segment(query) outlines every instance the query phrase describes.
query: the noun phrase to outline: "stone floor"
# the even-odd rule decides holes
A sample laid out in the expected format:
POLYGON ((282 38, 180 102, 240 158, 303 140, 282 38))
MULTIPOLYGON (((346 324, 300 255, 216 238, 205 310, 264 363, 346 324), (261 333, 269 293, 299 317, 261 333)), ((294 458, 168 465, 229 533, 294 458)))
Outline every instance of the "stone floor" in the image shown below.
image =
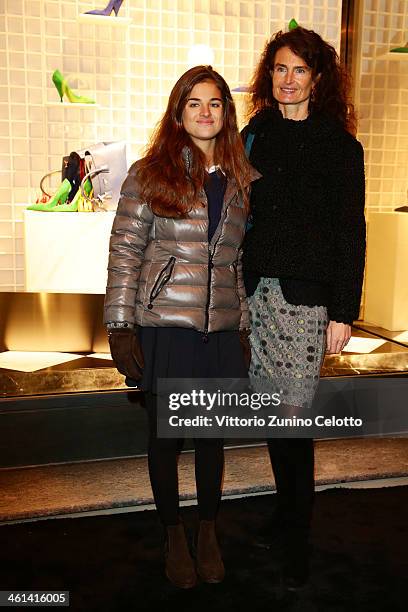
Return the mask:
MULTIPOLYGON (((148 474, 146 457, 138 457, 13 469, 0 469, 0 521, 20 520, 149 504, 153 502, 148 474)), ((322 440, 316 442, 316 484, 318 485, 408 476, 408 438, 367 438, 365 439, 322 440)), ((265 445, 231 448, 226 451, 225 471, 223 492, 226 496, 274 490, 274 482, 265 445)), ((190 451, 181 455, 179 466, 180 494, 182 500, 195 499, 194 468, 194 455, 190 451)))

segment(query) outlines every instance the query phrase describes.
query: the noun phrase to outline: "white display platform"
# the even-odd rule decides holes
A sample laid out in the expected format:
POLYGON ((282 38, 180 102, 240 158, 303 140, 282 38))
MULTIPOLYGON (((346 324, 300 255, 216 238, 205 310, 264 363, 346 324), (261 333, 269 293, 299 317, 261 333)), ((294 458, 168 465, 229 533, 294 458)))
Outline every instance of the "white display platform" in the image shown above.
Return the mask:
POLYGON ((368 323, 393 331, 404 330, 408 329, 408 213, 396 212, 370 213, 368 227, 366 291, 364 319, 368 323))
POLYGON ((64 212, 56 213, 25 210, 24 216, 25 258, 25 290, 31 292, 68 293, 81 293, 104 294, 106 290, 107 271, 110 235, 115 212, 85 213, 74 213, 64 212))

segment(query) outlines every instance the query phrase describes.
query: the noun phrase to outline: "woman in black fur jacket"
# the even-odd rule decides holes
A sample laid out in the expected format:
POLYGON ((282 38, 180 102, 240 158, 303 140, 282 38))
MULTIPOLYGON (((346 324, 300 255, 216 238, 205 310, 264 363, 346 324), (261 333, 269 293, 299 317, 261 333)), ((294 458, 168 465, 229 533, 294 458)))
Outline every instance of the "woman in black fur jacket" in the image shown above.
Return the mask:
MULTIPOLYGON (((243 134, 251 163, 263 176, 254 184, 251 196, 252 226, 245 237, 243 262, 250 307, 252 360, 250 374, 253 385, 262 390, 271 385, 281 393, 282 402, 288 414, 301 416, 312 403, 325 353, 340 353, 351 336, 351 323, 358 317, 365 259, 364 180, 364 161, 362 145, 354 138, 355 118, 353 107, 347 100, 347 81, 334 48, 314 32, 298 27, 287 33, 278 32, 268 43, 254 74, 251 91, 251 119, 243 134)), ((311 438, 283 439, 270 438, 268 447, 277 488, 277 508, 266 544, 270 544, 274 534, 282 534, 285 552, 284 579, 288 588, 293 589, 303 586, 308 576, 308 536, 312 512, 314 489, 314 447, 311 438)))

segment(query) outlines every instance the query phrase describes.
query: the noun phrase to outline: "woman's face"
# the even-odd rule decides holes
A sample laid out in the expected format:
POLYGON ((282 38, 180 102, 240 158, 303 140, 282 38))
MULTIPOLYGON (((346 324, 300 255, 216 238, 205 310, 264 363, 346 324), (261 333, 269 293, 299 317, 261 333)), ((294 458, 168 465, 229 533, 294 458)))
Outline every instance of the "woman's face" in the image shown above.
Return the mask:
POLYGON ((315 82, 312 78, 312 70, 305 62, 302 58, 294 54, 289 47, 282 47, 275 53, 274 65, 271 72, 272 76, 273 97, 282 105, 306 105, 307 108, 313 86, 315 82))
POLYGON ((211 81, 206 81, 197 84, 193 87, 188 98, 182 114, 182 119, 183 127, 197 146, 202 146, 204 141, 209 141, 214 140, 222 128, 224 112, 221 92, 215 83, 211 81))

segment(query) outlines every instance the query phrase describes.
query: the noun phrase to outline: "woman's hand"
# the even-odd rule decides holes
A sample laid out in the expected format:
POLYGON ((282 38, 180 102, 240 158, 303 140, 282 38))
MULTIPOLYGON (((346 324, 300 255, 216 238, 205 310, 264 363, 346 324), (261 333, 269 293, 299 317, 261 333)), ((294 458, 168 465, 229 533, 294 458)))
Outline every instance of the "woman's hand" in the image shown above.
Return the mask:
POLYGON ((326 347, 326 353, 331 354, 340 353, 347 344, 351 336, 351 326, 347 324, 336 322, 338 321, 330 321, 327 328, 326 347))
POLYGON ((127 377, 137 381, 141 379, 143 373, 144 363, 143 355, 139 340, 137 326, 133 329, 125 328, 116 329, 109 332, 109 342, 112 358, 119 372, 127 377))
POLYGON ((243 329, 239 331, 239 335, 241 347, 243 351, 245 365, 248 370, 251 362, 251 346, 248 338, 250 334, 250 329, 243 329))

